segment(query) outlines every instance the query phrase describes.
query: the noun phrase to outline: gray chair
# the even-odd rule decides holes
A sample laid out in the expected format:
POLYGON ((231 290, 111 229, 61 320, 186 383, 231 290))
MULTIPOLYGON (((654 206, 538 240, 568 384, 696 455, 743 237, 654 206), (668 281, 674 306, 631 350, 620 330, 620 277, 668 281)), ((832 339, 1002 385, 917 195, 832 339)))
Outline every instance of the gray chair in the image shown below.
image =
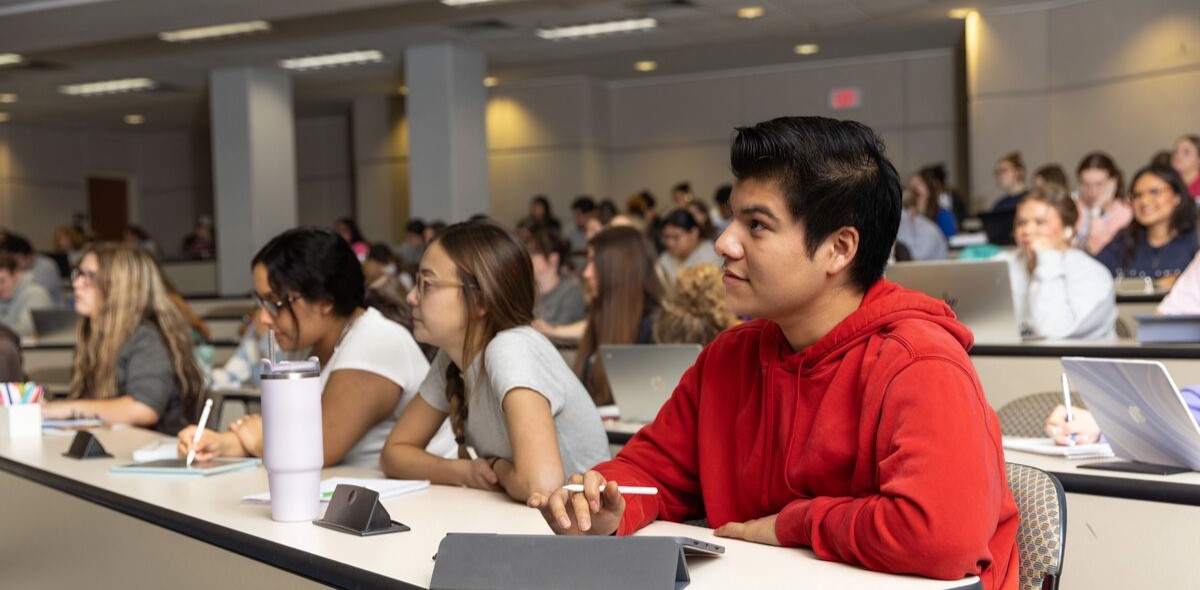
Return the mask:
POLYGON ((1019 511, 1019 521, 1017 539, 1019 558, 1019 587, 1023 590, 1054 590, 1058 588, 1063 568, 1067 516, 1065 495, 1060 483, 1054 476, 1039 469, 1014 463, 1005 463, 1008 483, 1019 511))
MULTIPOLYGON (((1006 404, 997 411, 1002 435, 1006 436, 1027 437, 1045 437, 1044 428, 1046 420, 1050 413, 1057 405, 1062 404, 1062 392, 1044 392, 1023 396, 1006 404)), ((1087 409, 1085 405, 1077 393, 1071 392, 1072 405, 1076 408, 1087 409)))

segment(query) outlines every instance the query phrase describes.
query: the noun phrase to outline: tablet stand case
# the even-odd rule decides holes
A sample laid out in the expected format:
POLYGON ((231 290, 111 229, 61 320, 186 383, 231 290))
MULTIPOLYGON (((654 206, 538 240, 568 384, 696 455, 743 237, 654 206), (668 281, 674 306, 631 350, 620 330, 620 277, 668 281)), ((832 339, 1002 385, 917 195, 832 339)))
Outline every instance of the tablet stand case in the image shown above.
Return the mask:
POLYGON ((77 459, 105 458, 112 457, 104 448, 98 439, 91 433, 87 431, 78 431, 76 434, 68 451, 62 455, 77 459))
POLYGON ((440 543, 431 583, 431 590, 545 590, 567 588, 575 590, 612 590, 617 589, 678 590, 688 586, 690 579, 681 545, 673 537, 609 537, 450 533, 440 543))
POLYGON ((393 520, 380 502, 378 492, 364 487, 345 484, 339 484, 336 488, 323 518, 312 522, 317 525, 334 530, 360 536, 370 536, 409 531, 409 527, 393 520))

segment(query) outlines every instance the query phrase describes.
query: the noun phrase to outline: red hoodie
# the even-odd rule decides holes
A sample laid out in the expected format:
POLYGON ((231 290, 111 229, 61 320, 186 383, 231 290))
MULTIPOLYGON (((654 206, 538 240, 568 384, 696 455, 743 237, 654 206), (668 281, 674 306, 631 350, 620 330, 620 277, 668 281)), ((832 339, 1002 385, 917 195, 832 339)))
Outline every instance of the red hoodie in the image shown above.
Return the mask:
POLYGON ((1017 509, 1007 486, 998 420, 986 399, 967 353, 973 337, 944 303, 882 279, 868 290, 859 308, 809 348, 793 353, 778 324, 757 320, 726 331, 705 349, 654 420, 633 437, 616 458, 596 467, 607 479, 630 485, 658 486, 658 496, 630 497, 617 534, 629 534, 657 519, 677 521, 706 517, 712 527, 779 514, 774 531, 783 546, 809 546, 820 559, 845 562, 880 571, 949 579, 978 574, 987 590, 1018 587, 1017 509))

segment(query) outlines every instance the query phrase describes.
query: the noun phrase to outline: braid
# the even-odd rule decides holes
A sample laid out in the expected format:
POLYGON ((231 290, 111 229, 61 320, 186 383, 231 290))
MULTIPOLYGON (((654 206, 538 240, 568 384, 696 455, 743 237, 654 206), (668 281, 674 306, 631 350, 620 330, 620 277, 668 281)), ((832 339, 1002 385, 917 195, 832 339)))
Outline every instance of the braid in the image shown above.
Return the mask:
POLYGON ((463 459, 469 459, 465 436, 465 428, 468 416, 468 409, 465 397, 465 385, 461 371, 454 363, 449 363, 446 370, 446 393, 448 401, 451 427, 458 447, 458 458, 463 459))

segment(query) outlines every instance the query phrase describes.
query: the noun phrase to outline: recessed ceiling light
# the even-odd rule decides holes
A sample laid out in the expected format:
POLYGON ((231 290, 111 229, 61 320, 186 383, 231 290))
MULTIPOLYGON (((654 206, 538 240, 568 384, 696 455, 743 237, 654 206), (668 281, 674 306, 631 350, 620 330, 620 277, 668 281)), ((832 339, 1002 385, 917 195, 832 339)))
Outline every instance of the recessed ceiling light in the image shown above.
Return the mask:
POLYGON ((641 72, 649 72, 653 71, 657 69, 657 64, 655 61, 647 60, 635 62, 634 67, 635 70, 641 72))
POLYGON ((5 112, 0 112, 0 123, 6 122, 10 120, 11 117, 9 113, 5 112))
POLYGON ((462 6, 487 3, 495 1, 496 0, 440 0, 442 4, 449 6, 462 6))
POLYGON ((378 62, 382 61, 382 53, 377 50, 365 50, 287 59, 281 60, 280 65, 284 68, 294 70, 304 70, 351 65, 355 65, 378 62))
POLYGON ((493 87, 497 85, 498 81, 497 77, 493 76, 488 76, 483 79, 483 85, 486 87, 493 87))
POLYGON ((145 121, 145 116, 138 114, 128 114, 130 115, 125 115, 123 119, 126 124, 133 125, 142 125, 145 121))
POLYGON ((750 20, 761 18, 765 15, 765 8, 758 6, 745 6, 747 7, 742 7, 737 10, 737 17, 741 19, 750 20))
POLYGON ((146 78, 126 78, 71 85, 61 85, 58 89, 60 93, 76 96, 91 96, 149 90, 156 88, 158 84, 153 80, 146 78))
POLYGON ((247 21, 161 32, 158 36, 161 40, 169 42, 185 42, 248 34, 251 33, 268 31, 272 28, 267 21, 259 20, 247 21))
POLYGON ((580 38, 647 30, 658 27, 658 21, 653 18, 639 18, 578 25, 536 29, 536 35, 541 38, 551 40, 580 38))
POLYGON ((0 93, 0 103, 16 103, 18 99, 18 95, 14 93, 0 93))
POLYGON ((16 65, 22 63, 23 59, 21 55, 14 53, 0 53, 0 66, 16 65))
POLYGON ((810 44, 799 44, 794 47, 794 52, 799 55, 810 55, 818 53, 820 48, 818 44, 808 43, 810 44))
POLYGON ((962 20, 967 18, 974 10, 970 8, 957 8, 951 10, 947 12, 949 18, 962 20))

